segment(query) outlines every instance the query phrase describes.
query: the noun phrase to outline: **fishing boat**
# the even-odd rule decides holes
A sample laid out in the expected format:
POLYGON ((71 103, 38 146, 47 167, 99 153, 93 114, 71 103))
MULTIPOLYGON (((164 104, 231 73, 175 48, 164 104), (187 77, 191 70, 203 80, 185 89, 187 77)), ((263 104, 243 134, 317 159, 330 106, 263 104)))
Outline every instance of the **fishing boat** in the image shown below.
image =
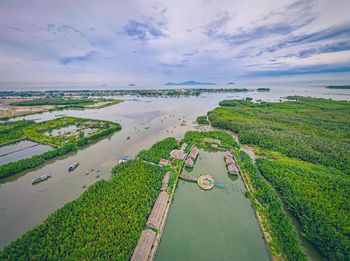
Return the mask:
POLYGON ((33 180, 32 178, 32 184, 35 184, 46 180, 50 177, 52 176, 49 175, 42 175, 42 176, 34 178, 33 180))
POLYGON ((79 162, 74 162, 76 163, 71 164, 68 169, 69 172, 73 171, 73 170, 79 166, 79 162))
POLYGON ((126 156, 122 157, 122 158, 118 160, 118 164, 126 162, 132 159, 128 156, 126 156))

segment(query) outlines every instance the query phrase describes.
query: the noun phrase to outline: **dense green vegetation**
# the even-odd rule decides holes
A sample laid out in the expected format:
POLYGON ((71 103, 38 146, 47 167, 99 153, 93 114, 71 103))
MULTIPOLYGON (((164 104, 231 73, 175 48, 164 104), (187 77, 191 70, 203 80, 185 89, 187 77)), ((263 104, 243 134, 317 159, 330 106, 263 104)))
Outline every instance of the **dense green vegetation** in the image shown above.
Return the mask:
POLYGON ((201 124, 205 125, 209 124, 209 122, 207 116, 203 115, 205 116, 199 116, 196 118, 196 122, 199 124, 201 124))
POLYGON ((240 150, 234 150, 235 154, 242 172, 252 187, 251 191, 249 195, 253 203, 254 208, 263 216, 265 217, 267 222, 264 226, 273 238, 272 242, 270 244, 270 248, 279 255, 282 255, 283 259, 288 260, 306 260, 306 257, 301 249, 297 234, 289 218, 287 217, 282 208, 282 203, 279 197, 275 191, 264 179, 259 173, 258 170, 246 153, 240 150))
POLYGON ((270 88, 257 88, 257 91, 270 91, 270 88))
POLYGON ((86 104, 90 104, 94 103, 94 100, 90 99, 81 99, 63 98, 36 98, 38 99, 29 100, 25 100, 13 103, 10 105, 19 106, 35 106, 54 105, 67 105, 86 104))
POLYGON ((288 98, 286 102, 274 103, 269 102, 255 103, 247 101, 224 101, 219 104, 222 106, 207 114, 213 126, 231 130, 238 133, 241 142, 261 147, 269 151, 262 154, 268 158, 258 159, 257 163, 263 174, 282 195, 285 201, 302 226, 303 234, 314 243, 324 257, 331 260, 347 260, 350 255, 350 231, 349 212, 350 208, 348 203, 350 183, 349 179, 350 171, 350 103, 346 101, 339 101, 293 96, 288 98))
POLYGON ((213 144, 213 142, 209 142, 204 140, 206 138, 216 139, 221 141, 220 145, 219 146, 226 149, 239 148, 239 146, 237 142, 232 138, 232 136, 227 133, 220 131, 206 131, 208 132, 200 131, 202 132, 196 131, 188 131, 185 135, 181 142, 181 143, 185 143, 189 144, 188 149, 192 146, 190 145, 195 145, 201 148, 205 149, 209 149, 211 144, 213 144))
POLYGON ((344 85, 340 86, 328 86, 325 88, 334 89, 350 89, 350 85, 344 85))
POLYGON ((350 257, 350 203, 349 199, 350 191, 350 177, 337 170, 315 164, 305 162, 280 155, 276 153, 267 153, 268 159, 262 158, 258 159, 257 164, 266 178, 282 193, 284 199, 288 206, 301 223, 305 235, 322 250, 322 254, 330 260, 345 260, 350 257))
POLYGON ((162 178, 165 172, 162 168, 138 161, 132 161, 118 165, 113 170, 113 177, 108 181, 102 180, 89 187, 80 198, 67 204, 62 208, 51 214, 45 222, 31 230, 15 241, 9 244, 0 254, 0 260, 129 260, 137 243, 142 230, 145 226, 147 220, 160 189, 162 178))
POLYGON ((102 137, 121 129, 121 126, 117 123, 105 121, 95 121, 81 118, 69 117, 64 117, 35 124, 31 121, 18 121, 10 124, 0 125, 0 133, 2 133, 0 140, 1 142, 6 143, 12 142, 19 139, 26 139, 41 143, 50 145, 55 148, 39 155, 13 162, 0 166, 0 179, 13 175, 19 172, 39 166, 48 160, 75 150, 79 147, 87 144, 102 137), (70 135, 52 136, 45 133, 48 131, 66 126, 73 125, 81 128, 88 127, 83 124, 88 124, 89 128, 93 122, 96 124, 91 127, 96 127, 97 131, 92 134, 84 136, 79 135, 79 133, 70 135))
POLYGON ((172 150, 178 148, 178 144, 176 139, 172 137, 170 137, 165 139, 154 144, 150 149, 146 150, 141 150, 139 153, 137 157, 143 160, 155 163, 159 163, 160 159, 165 158, 163 159, 168 159, 172 150))
POLYGON ((34 124, 34 122, 32 121, 21 120, 19 121, 3 123, 0 124, 0 146, 10 143, 11 143, 20 139, 24 138, 24 136, 23 129, 28 126, 34 124))
POLYGON ((333 167, 350 174, 350 103, 345 101, 341 102, 329 100, 300 97, 289 97, 289 99, 295 99, 295 101, 291 101, 279 103, 254 103, 247 101, 226 101, 219 103, 224 107, 219 107, 209 113, 209 119, 214 126, 231 130, 238 133, 241 143, 257 145, 263 148, 280 152, 288 156, 297 158, 307 161, 333 167))

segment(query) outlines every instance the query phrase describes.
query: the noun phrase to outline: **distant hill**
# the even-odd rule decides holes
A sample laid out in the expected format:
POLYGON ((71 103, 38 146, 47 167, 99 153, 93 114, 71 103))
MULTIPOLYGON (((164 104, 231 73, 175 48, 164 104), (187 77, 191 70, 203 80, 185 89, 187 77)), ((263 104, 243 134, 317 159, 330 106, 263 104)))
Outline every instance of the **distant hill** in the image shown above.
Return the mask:
POLYGON ((183 82, 177 83, 172 82, 168 82, 163 85, 165 85, 169 86, 180 85, 216 85, 216 83, 206 82, 189 81, 188 81, 183 82))
POLYGON ((135 84, 131 83, 127 86, 132 87, 137 86, 135 84))
POLYGON ((350 85, 345 85, 341 86, 328 86, 325 88, 332 89, 350 89, 350 85))
POLYGON ((226 85, 235 85, 235 83, 233 82, 230 82, 226 83, 226 85))

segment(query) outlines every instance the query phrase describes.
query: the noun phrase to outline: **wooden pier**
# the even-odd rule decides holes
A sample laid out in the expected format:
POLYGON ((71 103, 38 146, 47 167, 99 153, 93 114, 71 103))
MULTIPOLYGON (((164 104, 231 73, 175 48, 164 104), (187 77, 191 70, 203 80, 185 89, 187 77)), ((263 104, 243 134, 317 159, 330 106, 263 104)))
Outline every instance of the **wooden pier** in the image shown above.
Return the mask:
POLYGON ((198 178, 191 175, 187 175, 182 173, 183 174, 179 175, 179 178, 183 180, 193 182, 197 182, 198 178))

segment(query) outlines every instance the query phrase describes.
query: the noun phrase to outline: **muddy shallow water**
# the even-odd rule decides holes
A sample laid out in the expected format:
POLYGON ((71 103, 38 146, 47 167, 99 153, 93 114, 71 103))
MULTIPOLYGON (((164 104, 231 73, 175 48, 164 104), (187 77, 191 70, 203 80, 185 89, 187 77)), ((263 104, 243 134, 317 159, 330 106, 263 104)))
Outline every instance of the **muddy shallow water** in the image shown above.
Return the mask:
POLYGON ((327 90, 323 88, 308 89, 302 88, 295 89, 291 88, 287 89, 280 88, 264 93, 255 92, 241 93, 202 95, 198 97, 168 98, 138 98, 134 96, 115 97, 125 99, 123 103, 96 110, 68 110, 56 112, 49 112, 27 116, 26 119, 41 121, 52 119, 66 115, 105 120, 118 121, 122 126, 122 130, 113 134, 78 151, 50 161, 44 165, 28 172, 13 176, 1 181, 0 192, 0 250, 4 246, 47 218, 48 215, 68 202, 77 198, 84 190, 83 185, 89 186, 100 179, 109 179, 111 175, 111 169, 122 156, 127 155, 134 157, 141 149, 149 147, 155 142, 170 135, 180 139, 187 130, 194 129, 196 125, 194 122, 197 116, 206 114, 210 110, 218 106, 219 101, 228 98, 237 98, 252 97, 256 99, 275 101, 286 95, 307 95, 337 99, 350 99, 350 91, 339 92, 338 90, 327 90), (52 178, 35 186, 31 184, 31 179, 45 174, 50 174, 52 178), (68 173, 67 169, 69 165, 76 161, 80 162, 79 167, 72 172, 68 173))

